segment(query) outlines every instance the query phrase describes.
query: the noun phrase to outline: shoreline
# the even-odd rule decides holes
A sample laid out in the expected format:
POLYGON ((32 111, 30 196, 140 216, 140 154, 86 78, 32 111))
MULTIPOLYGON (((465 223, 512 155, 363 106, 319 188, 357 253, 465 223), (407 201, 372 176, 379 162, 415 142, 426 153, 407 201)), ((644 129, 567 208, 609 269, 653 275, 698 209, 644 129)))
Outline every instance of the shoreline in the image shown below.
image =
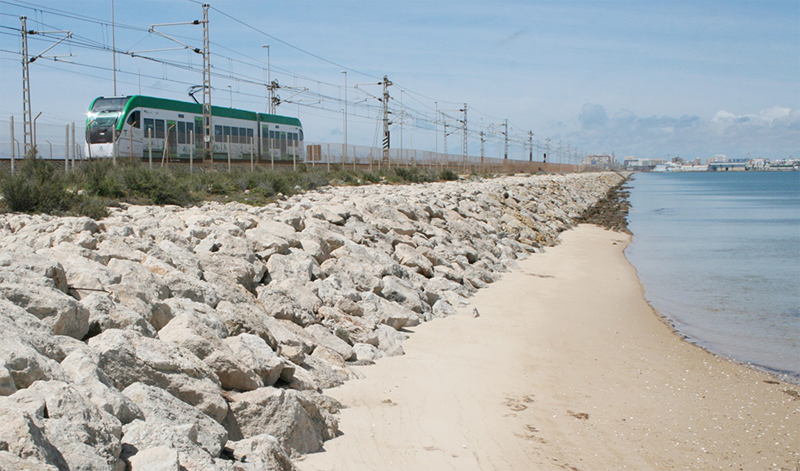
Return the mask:
POLYGON ((304 471, 321 470, 398 469, 611 469, 626 466, 636 469, 709 469, 737 464, 745 469, 795 469, 800 455, 794 433, 800 429, 800 397, 796 386, 772 375, 715 354, 686 340, 646 300, 635 269, 623 254, 631 236, 584 225, 563 234, 563 244, 520 262, 519 267, 471 299, 481 315, 473 320, 468 311, 424 325, 407 340, 406 355, 358 369, 366 377, 325 392, 344 403, 339 425, 343 435, 325 443, 325 452, 305 456, 297 465, 304 471), (585 285, 589 271, 607 275, 593 285, 585 285), (500 344, 488 334, 503 333, 500 344), (432 389, 425 381, 442 381, 432 389), (459 344, 469 342, 466 352, 459 344))

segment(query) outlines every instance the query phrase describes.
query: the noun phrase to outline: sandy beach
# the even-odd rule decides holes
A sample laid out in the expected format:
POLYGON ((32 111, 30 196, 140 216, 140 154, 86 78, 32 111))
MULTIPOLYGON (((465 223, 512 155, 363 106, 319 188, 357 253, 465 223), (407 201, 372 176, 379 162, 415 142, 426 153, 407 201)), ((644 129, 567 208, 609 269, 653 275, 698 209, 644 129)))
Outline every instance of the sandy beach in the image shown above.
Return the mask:
POLYGON ((324 392, 347 406, 340 414, 341 436, 325 443, 325 451, 307 456, 297 463, 302 471, 389 470, 548 470, 675 469, 796 470, 800 456, 800 388, 709 353, 680 339, 646 304, 635 272, 622 253, 630 236, 586 225, 562 234, 563 244, 519 262, 519 267, 471 299, 481 316, 471 317, 471 306, 457 315, 413 327, 404 346, 406 355, 378 360, 376 365, 357 367, 364 378, 324 392))

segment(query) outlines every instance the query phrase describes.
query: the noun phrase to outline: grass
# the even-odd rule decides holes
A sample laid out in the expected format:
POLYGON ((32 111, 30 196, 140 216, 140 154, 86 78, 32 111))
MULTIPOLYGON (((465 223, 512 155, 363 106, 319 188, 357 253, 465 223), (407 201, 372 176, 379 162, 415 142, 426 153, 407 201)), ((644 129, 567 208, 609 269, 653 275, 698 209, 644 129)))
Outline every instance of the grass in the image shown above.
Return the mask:
POLYGON ((272 170, 260 168, 253 171, 235 168, 231 173, 202 167, 191 174, 182 167, 174 168, 150 167, 143 162, 122 160, 115 167, 110 160, 83 162, 77 171, 67 173, 55 162, 35 158, 35 151, 23 161, 14 175, 7 171, 0 171, 0 211, 22 212, 31 214, 78 215, 100 219, 108 214, 106 207, 124 203, 190 206, 206 200, 243 202, 254 205, 261 205, 271 202, 281 195, 289 196, 329 185, 359 185, 383 183, 416 183, 459 179, 457 172, 446 169, 440 171, 419 167, 395 167, 374 172, 349 169, 333 165, 329 171, 322 167, 300 166, 297 170, 283 169, 272 170))

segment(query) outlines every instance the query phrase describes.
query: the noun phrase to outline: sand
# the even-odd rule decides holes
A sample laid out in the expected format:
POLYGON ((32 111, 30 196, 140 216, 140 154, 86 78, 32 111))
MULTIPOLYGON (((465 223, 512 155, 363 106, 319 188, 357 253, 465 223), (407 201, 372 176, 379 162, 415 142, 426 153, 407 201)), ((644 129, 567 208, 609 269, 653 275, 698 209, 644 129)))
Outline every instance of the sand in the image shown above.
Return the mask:
POLYGON ((376 365, 356 367, 366 377, 324 392, 347 406, 340 414, 342 435, 325 444, 325 451, 307 456, 297 463, 302 471, 387 470, 655 470, 674 469, 797 470, 800 453, 800 388, 709 353, 679 338, 645 302, 636 274, 622 252, 630 236, 585 224, 562 235, 563 244, 520 262, 519 267, 471 299, 481 315, 473 319, 470 307, 457 315, 416 326, 404 345, 406 356, 381 359, 376 365))

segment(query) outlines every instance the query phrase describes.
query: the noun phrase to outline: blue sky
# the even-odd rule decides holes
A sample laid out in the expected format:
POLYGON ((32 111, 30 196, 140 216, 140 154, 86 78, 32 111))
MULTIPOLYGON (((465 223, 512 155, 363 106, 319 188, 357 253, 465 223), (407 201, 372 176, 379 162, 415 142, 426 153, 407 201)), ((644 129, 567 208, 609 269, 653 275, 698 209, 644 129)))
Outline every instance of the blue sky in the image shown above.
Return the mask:
MULTIPOLYGON (((451 130, 462 116, 458 109, 468 103, 469 154, 479 154, 479 131, 487 132, 486 155, 499 155, 499 123, 508 118, 511 129, 511 158, 523 158, 522 142, 532 130, 540 155, 549 136, 552 156, 558 143, 586 153, 612 153, 617 156, 707 158, 720 153, 735 157, 799 158, 800 150, 800 1, 630 1, 396 0, 391 2, 296 0, 286 2, 210 0, 214 103, 265 112, 265 86, 253 82, 266 82, 267 54, 262 45, 269 44, 271 76, 282 84, 280 113, 302 118, 308 141, 342 142, 344 69, 348 69, 348 143, 372 146, 376 135, 379 86, 375 83, 386 74, 392 82, 392 147, 400 147, 400 128, 403 121, 403 147, 442 150, 442 125, 436 138, 431 128, 436 108, 448 110, 451 130)), ((19 15, 29 16, 29 29, 68 29, 81 38, 58 46, 51 53, 76 55, 57 62, 42 59, 31 65, 33 112, 44 112, 38 123, 57 125, 82 119, 93 97, 113 94, 111 53, 78 45, 90 40, 110 48, 110 28, 95 21, 80 21, 72 15, 110 22, 111 1, 1 1, 0 9, 0 121, 13 114, 21 121, 21 81, 19 15)), ((200 67, 201 57, 186 51, 144 53, 174 66, 118 54, 118 94, 138 94, 141 72, 141 93, 185 100, 188 85, 201 83, 201 73, 176 66, 200 67)), ((146 31, 151 24, 194 20, 202 17, 200 2, 189 0, 115 0, 117 50, 130 51, 165 48, 176 45, 146 31)), ((195 25, 159 28, 192 45, 201 46, 201 28, 195 25)), ((31 54, 43 51, 53 40, 30 40, 31 54)), ((460 152, 461 136, 448 136, 448 151, 460 152)))

